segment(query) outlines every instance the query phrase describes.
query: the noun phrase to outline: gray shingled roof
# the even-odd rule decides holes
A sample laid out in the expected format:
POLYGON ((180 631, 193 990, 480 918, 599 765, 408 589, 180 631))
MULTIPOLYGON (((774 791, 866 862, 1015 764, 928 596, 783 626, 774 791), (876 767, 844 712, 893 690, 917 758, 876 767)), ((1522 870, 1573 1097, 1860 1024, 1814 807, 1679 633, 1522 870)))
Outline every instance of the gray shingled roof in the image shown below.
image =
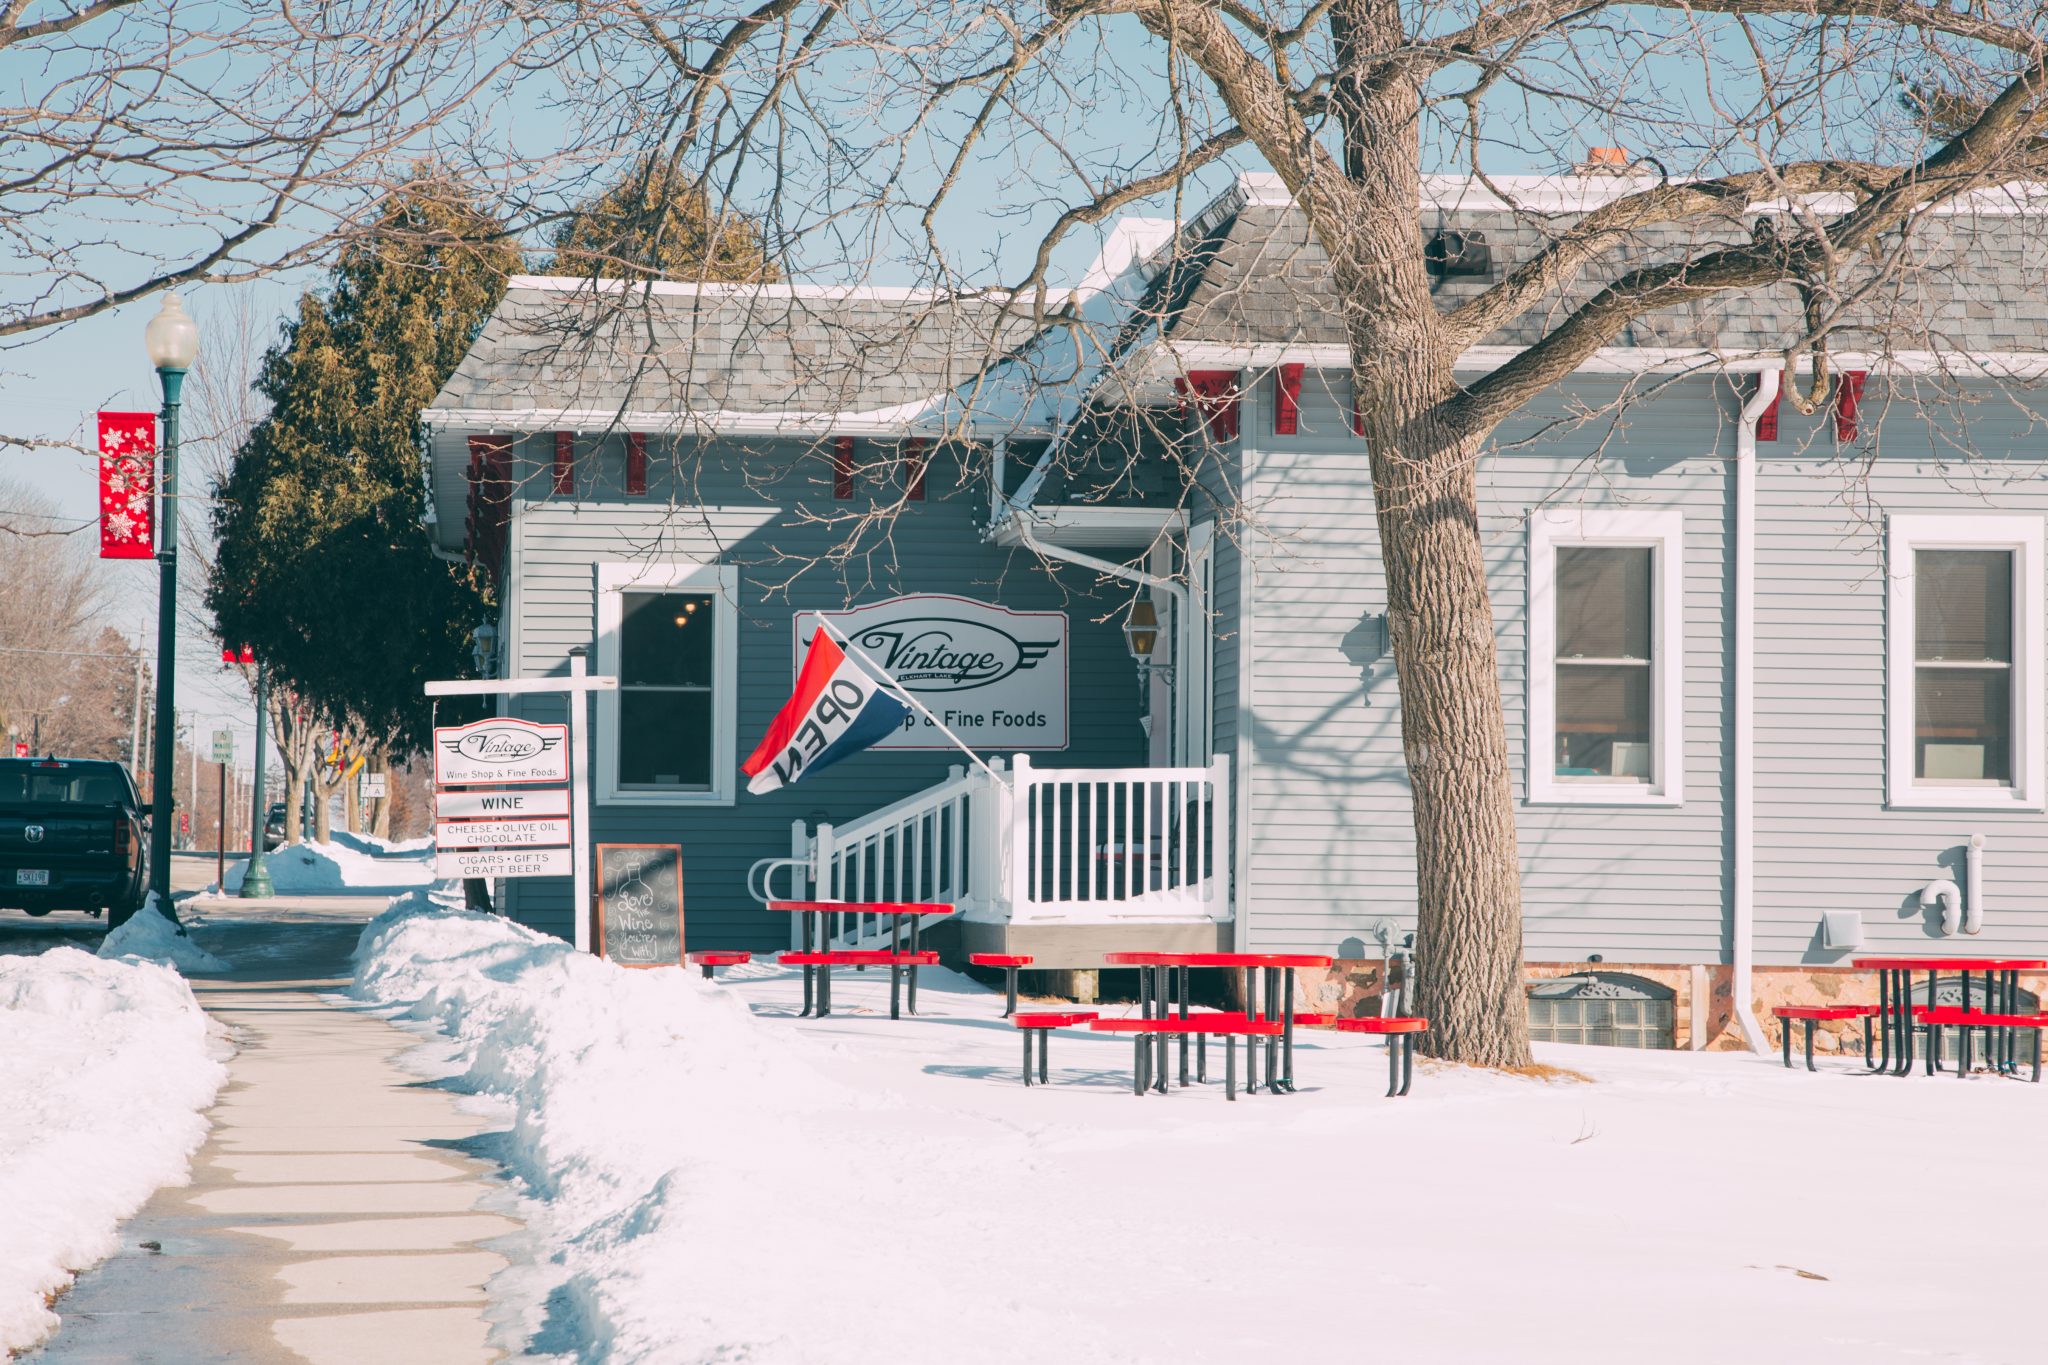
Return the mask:
MULTIPOLYGON (((1863 265, 1847 278, 1855 297, 1844 312, 1839 348, 1875 351, 2048 352, 2048 214, 1960 213, 1924 218, 1902 251, 1880 272, 1863 265)), ((1328 259, 1308 231, 1305 219, 1289 205, 1251 202, 1239 207, 1188 306, 1165 325, 1169 340, 1244 345, 1281 343, 1342 345, 1346 339, 1324 279, 1328 259)), ((1805 331, 1797 293, 1784 288, 1726 293, 1638 320, 1614 344, 1618 346, 1694 348, 1745 354, 1779 349, 1805 331)), ((1538 341, 1570 310, 1628 269, 1750 240, 1756 215, 1648 228, 1482 344, 1517 347, 1538 341)), ((1439 227, 1482 231, 1494 257, 1490 276, 1445 278, 1436 296, 1446 310, 1478 294, 1537 252, 1577 217, 1521 215, 1502 209, 1427 211, 1425 237, 1439 227)))
MULTIPOLYGON (((595 293, 584 283, 521 278, 511 289, 432 408, 483 413, 714 414, 862 413, 915 402, 961 384, 1005 354, 1020 356, 1033 331, 997 298, 943 299, 912 292, 729 286, 595 293)), ((1293 207, 1248 176, 1183 227, 1174 244, 1149 262, 1150 280, 1103 348, 1118 359, 1145 349, 1147 339, 1246 346, 1343 345, 1345 333, 1325 281, 1327 258, 1293 207)), ((1855 351, 2048 352, 2048 212, 1958 213, 1927 216, 1885 270, 1858 269, 1836 347, 1855 351)), ((1717 296, 1643 318, 1613 344, 1753 355, 1781 348, 1804 331, 1798 298, 1789 287, 1717 296)), ((1647 228, 1485 342, 1515 347, 1539 340, 1564 314, 1628 268, 1751 238, 1757 214, 1647 228)), ((1483 232, 1494 256, 1490 276, 1443 280, 1437 302, 1448 309, 1484 290, 1577 219, 1573 213, 1514 212, 1461 180, 1434 184, 1424 235, 1444 226, 1483 232)), ((1596 184, 1563 178, 1564 201, 1596 184)), ((1072 346, 1053 335, 1039 345, 1072 346)))
POLYGON ((1020 327, 1004 318, 1000 300, 934 300, 904 291, 862 292, 721 286, 597 293, 569 282, 518 278, 434 403, 432 409, 504 412, 748 413, 866 411, 915 401, 969 379, 990 357, 1021 339, 1020 327))

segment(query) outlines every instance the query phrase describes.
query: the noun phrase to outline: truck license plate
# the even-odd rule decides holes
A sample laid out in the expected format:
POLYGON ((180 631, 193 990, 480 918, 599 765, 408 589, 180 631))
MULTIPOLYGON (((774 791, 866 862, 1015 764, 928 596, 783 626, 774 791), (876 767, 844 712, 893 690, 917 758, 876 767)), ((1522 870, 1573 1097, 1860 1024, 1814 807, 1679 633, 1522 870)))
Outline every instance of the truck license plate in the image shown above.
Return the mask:
POLYGON ((17 869, 15 881, 16 886, 30 886, 47 887, 50 881, 50 872, 46 869, 25 869, 17 869))

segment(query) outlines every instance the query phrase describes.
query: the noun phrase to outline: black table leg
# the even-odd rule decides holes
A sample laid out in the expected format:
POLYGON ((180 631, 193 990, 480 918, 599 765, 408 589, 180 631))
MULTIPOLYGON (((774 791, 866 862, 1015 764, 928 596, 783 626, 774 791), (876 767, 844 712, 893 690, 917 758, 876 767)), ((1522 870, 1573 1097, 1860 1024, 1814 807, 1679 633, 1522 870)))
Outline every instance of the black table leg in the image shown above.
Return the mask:
POLYGON ((1880 969, 1878 973, 1880 999, 1878 1003, 1878 1044, 1880 1051, 1875 1054, 1866 1046, 1865 1061, 1866 1067, 1881 1074, 1890 1066, 1892 1019, 1890 1001, 1890 972, 1880 969))
POLYGON ((1415 1038, 1413 1032, 1401 1035, 1403 1047, 1403 1077, 1399 1095, 1405 1097, 1412 1087, 1413 1071, 1413 1057, 1415 1038))
MULTIPOLYGON (((914 960, 909 966, 907 1000, 908 1011, 913 1016, 918 1015, 918 966, 914 960)), ((914 915, 910 917, 910 950, 914 958, 921 950, 921 926, 919 918, 914 915)))
POLYGON ((1134 1094, 1141 1097, 1146 1093, 1148 1085, 1147 1069, 1150 1055, 1151 1041, 1145 1034, 1140 1033, 1135 1036, 1133 1067, 1134 1071, 1134 1094))
MULTIPOLYGON (((1267 1087, 1269 1094, 1284 1093, 1284 1084, 1279 1065, 1279 1037, 1270 1035, 1265 1039, 1267 1087)), ((1264 974, 1263 994, 1265 1005, 1265 1017, 1268 1022, 1272 1021, 1279 994, 1279 970, 1266 967, 1264 974)))
MULTIPOLYGON (((1246 1035, 1246 1076, 1244 1092, 1247 1096, 1257 1093, 1259 1081, 1258 1057, 1259 1041, 1255 1035, 1246 1035)), ((1245 968, 1244 975, 1246 1016, 1248 1020, 1258 1019, 1257 1002, 1258 971, 1254 968, 1245 968)))
MULTIPOLYGON (((1896 1074, 1903 1077, 1910 1074, 1914 1058, 1914 1036, 1911 997, 1911 972, 1901 971, 1896 1000, 1900 1022, 1900 1053, 1896 1074)), ((1928 990, 1931 1005, 1934 1000, 1935 975, 1929 971, 1928 990)))
POLYGON ((1804 1053, 1806 1068, 1811 1072, 1816 1070, 1813 1053, 1813 1046, 1815 1021, 1807 1018, 1804 1022, 1804 1053))
MULTIPOLYGON (((1177 989, 1178 1017, 1184 1022, 1190 1017, 1189 984, 1190 968, 1183 966, 1177 969, 1177 989)), ((1179 1084, 1183 1089, 1189 1085, 1190 1077, 1189 1057, 1190 1045, 1189 1036, 1185 1032, 1179 1038, 1179 1084)))
POLYGON ((1023 1062, 1022 1073, 1023 1083, 1027 1088, 1032 1085, 1033 1051, 1032 1030, 1020 1029, 1019 1031, 1023 1039, 1023 1062))
POLYGON ((1234 1101, 1237 1097, 1236 1079, 1237 1075, 1235 1045, 1234 1035, 1224 1034, 1226 1053, 1225 1083, 1227 1100, 1234 1101))
POLYGON ((1038 1055, 1039 1079, 1041 1085, 1048 1083, 1049 1073, 1049 1039, 1052 1029, 1045 1029, 1040 1032, 1040 1037, 1038 1055))
POLYGON ((1003 1017, 1009 1018, 1014 1016, 1017 1008, 1018 986, 1018 967, 1009 965, 1005 968, 1006 980, 1006 1006, 1003 1017))
POLYGON ((1295 969, 1290 967, 1285 970, 1285 985, 1282 1009, 1283 1030, 1282 1039, 1282 1053, 1285 1088, 1288 1093, 1293 1093, 1295 1089, 1293 1038, 1294 1024, 1295 969))
POLYGON ((1788 1018, 1780 1020, 1781 1026, 1781 1054, 1783 1066, 1787 1069, 1791 1069, 1791 1033, 1792 1021, 1788 1018))

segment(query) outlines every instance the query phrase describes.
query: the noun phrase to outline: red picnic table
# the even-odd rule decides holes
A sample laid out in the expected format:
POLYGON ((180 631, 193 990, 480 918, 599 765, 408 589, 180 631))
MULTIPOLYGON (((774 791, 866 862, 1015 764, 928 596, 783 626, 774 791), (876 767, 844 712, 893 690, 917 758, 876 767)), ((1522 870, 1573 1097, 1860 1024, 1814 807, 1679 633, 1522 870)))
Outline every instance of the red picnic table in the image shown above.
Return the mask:
POLYGON ((804 1003, 799 1017, 814 1014, 813 984, 816 973, 815 1018, 830 1015, 830 968, 835 965, 889 965, 891 969, 891 1019, 899 1018, 899 972, 908 969, 908 1011, 917 1014, 917 967, 936 963, 936 954, 925 954, 920 947, 921 918, 927 915, 951 915, 957 908, 949 903, 824 901, 768 901, 767 910, 799 915, 801 948, 779 960, 804 967, 804 1003), (827 916, 834 914, 872 914, 891 918, 891 948, 886 951, 830 951, 827 916), (903 920, 910 920, 908 952, 903 949, 903 920))
MULTIPOLYGON (((1913 1061, 1914 1008, 1911 997, 1912 972, 1926 971, 1927 1009, 1936 1009, 1936 974, 1942 971, 1962 973, 1962 995, 1963 1017, 1976 1012, 1987 1016, 1983 1028, 1987 1061, 2002 1074, 2017 1070, 2013 1028, 2000 1026, 1991 1017, 2010 1018, 2017 1013, 2019 971, 2048 969, 2048 960, 2018 958, 1873 956, 1852 959, 1851 967, 1879 972, 1880 1058, 1864 1060, 1874 1072, 1909 1075, 1913 1061), (1974 1012, 1970 1006, 1971 975, 1984 973, 1983 997, 1990 1009, 1974 1012)), ((1940 1024, 1929 1018, 1926 1075, 1938 1070, 1939 1028, 1952 1021, 1945 1013, 1940 1024)), ((1968 1074, 1967 1030, 1961 1071, 1968 1074)))
MULTIPOLYGON (((1268 1093, 1291 1093, 1295 1090, 1293 1060, 1294 996, 1295 970, 1305 967, 1329 968, 1335 959, 1326 955, 1210 952, 1118 952, 1104 955, 1105 964, 1137 967, 1140 971, 1140 996, 1145 1019, 1167 1019, 1171 993, 1177 1001, 1178 1018, 1189 1019, 1189 970, 1202 967, 1241 971, 1246 1019, 1281 1025, 1277 1035, 1259 1031, 1266 1039, 1267 1085, 1268 1093), (1264 975, 1263 1012, 1259 987, 1260 975, 1264 975), (1276 1000, 1284 1002, 1276 1016, 1276 1000)), ((1255 1093, 1258 1087, 1258 1047, 1248 1038, 1246 1094, 1255 1093)), ((1156 1089, 1166 1090, 1166 1032, 1157 1033, 1156 1089)), ((1186 1034, 1180 1036, 1180 1085, 1187 1086, 1189 1070, 1186 1034)), ((1196 1033, 1198 1075, 1202 1070, 1203 1034, 1196 1033)))

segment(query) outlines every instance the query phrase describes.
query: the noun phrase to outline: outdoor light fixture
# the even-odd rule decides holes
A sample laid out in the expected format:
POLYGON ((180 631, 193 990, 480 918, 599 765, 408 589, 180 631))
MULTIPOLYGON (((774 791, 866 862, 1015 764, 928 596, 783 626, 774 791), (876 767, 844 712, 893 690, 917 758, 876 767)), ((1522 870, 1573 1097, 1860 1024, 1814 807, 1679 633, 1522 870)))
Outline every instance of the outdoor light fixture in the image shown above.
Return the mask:
POLYGON ((496 649, 498 631, 494 624, 487 621, 476 626, 472 633, 472 653, 476 669, 480 677, 495 677, 496 649))
POLYGON ((160 579, 158 600, 155 756, 152 771, 149 880, 159 911, 175 922, 170 883, 170 855, 174 784, 165 776, 174 772, 176 728, 174 715, 177 599, 177 467, 181 389, 184 378, 199 356, 199 331, 176 292, 166 292, 159 313, 146 325, 144 339, 147 356, 159 379, 163 397, 161 454, 159 466, 158 558, 160 579))
POLYGON ((1159 636, 1159 623, 1156 609, 1150 598, 1141 596, 1134 600, 1123 625, 1123 629, 1130 654, 1139 664, 1148 665, 1152 662, 1159 636))

